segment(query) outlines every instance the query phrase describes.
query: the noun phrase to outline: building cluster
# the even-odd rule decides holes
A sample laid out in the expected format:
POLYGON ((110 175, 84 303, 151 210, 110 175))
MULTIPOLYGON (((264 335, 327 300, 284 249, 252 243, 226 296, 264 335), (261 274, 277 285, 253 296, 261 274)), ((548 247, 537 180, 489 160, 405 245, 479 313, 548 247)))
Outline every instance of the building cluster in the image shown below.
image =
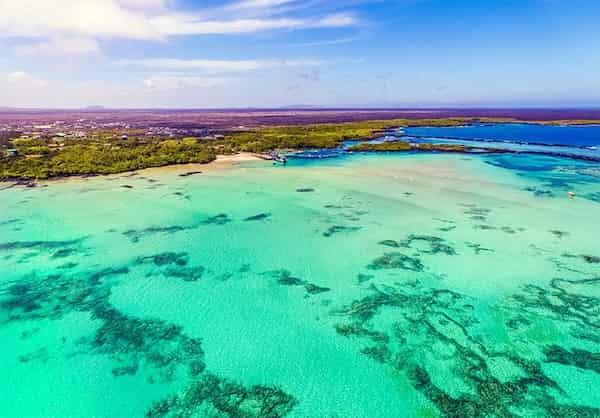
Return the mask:
POLYGON ((132 124, 118 121, 112 122, 101 122, 93 120, 81 119, 74 121, 64 121, 58 120, 53 122, 42 124, 26 122, 16 122, 0 125, 0 130, 21 132, 21 138, 36 139, 63 138, 82 139, 86 138, 94 132, 102 131, 113 132, 115 136, 122 136, 125 140, 130 134, 130 130, 135 130, 137 135, 151 137, 177 138, 190 137, 202 138, 207 140, 216 139, 221 139, 224 135, 211 135, 208 128, 200 127, 190 128, 184 127, 150 126, 140 123, 132 124))

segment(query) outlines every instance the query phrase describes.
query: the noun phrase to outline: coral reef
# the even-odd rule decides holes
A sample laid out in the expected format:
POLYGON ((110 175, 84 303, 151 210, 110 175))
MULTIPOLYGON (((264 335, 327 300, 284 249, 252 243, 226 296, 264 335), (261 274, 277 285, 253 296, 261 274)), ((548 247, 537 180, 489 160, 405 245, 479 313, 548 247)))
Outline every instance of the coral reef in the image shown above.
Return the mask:
POLYGON ((567 280, 556 279, 551 281, 549 287, 526 286, 521 293, 511 296, 499 309, 507 312, 505 326, 510 340, 514 340, 516 345, 499 344, 489 338, 482 338, 480 331, 482 316, 476 316, 471 298, 448 289, 428 288, 421 281, 379 287, 371 285, 369 294, 333 311, 332 316, 348 320, 335 326, 338 335, 366 342, 361 352, 374 360, 405 374, 413 387, 435 405, 441 415, 453 417, 571 416, 584 417, 600 416, 600 409, 572 403, 560 384, 544 373, 542 363, 557 363, 597 372, 600 365, 600 354, 577 348, 567 349, 557 343, 544 346, 531 343, 526 347, 517 348, 524 343, 520 336, 542 318, 570 324, 572 336, 583 341, 599 338, 600 299, 587 295, 592 288, 600 284, 600 279, 567 280), (393 318, 393 323, 381 322, 380 318, 393 318))
POLYGON ((193 382, 180 394, 155 403, 146 415, 147 418, 170 417, 194 417, 207 416, 241 418, 276 418, 286 416, 295 406, 298 402, 292 397, 279 389, 259 385, 248 388, 208 373, 203 375, 201 379, 193 382))
POLYGON ((366 267, 371 270, 392 269, 401 269, 415 271, 419 272, 423 271, 424 267, 422 263, 418 258, 410 257, 398 252, 389 252, 391 253, 386 253, 382 256, 377 258, 366 267))
POLYGON ((271 214, 269 213, 261 213, 259 214, 245 218, 244 221, 260 221, 269 219, 271 216, 271 214))
POLYGON ((171 226, 167 226, 163 227, 159 226, 152 226, 147 228, 141 229, 131 229, 123 232, 122 234, 131 240, 131 242, 136 243, 140 241, 140 239, 150 236, 158 234, 163 234, 168 235, 183 231, 188 230, 195 228, 195 226, 190 226, 175 225, 171 226))
POLYGON ((262 273, 265 276, 271 277, 276 279, 278 284, 286 286, 302 286, 306 289, 307 295, 315 295, 331 291, 331 289, 329 288, 319 286, 302 279, 293 276, 289 270, 281 269, 279 270, 270 271, 262 273))
MULTIPOLYGON (((127 375, 136 375, 142 371, 148 382, 169 382, 181 376, 190 380, 183 396, 173 396, 152 406, 147 413, 148 417, 171 416, 195 416, 206 405, 229 417, 283 417, 291 411, 297 402, 294 398, 278 389, 262 386, 245 387, 234 382, 218 378, 205 370, 204 353, 199 339, 187 336, 181 327, 158 319, 133 317, 118 310, 110 304, 111 288, 132 271, 128 267, 102 269, 85 274, 63 275, 52 275, 45 277, 29 276, 0 288, 0 323, 31 321, 38 319, 59 320, 71 312, 87 312, 99 325, 91 334, 76 341, 77 350, 73 355, 98 355, 107 356, 115 363, 111 374, 116 378, 127 375)), ((131 268, 149 263, 159 267, 173 268, 179 274, 187 269, 187 253, 163 253, 135 259, 131 268)), ((20 362, 47 361, 51 356, 44 347, 36 351, 19 356, 20 362)), ((58 246, 51 242, 50 249, 58 246)), ((48 245, 36 244, 35 248, 48 245)), ((197 276, 198 272, 189 273, 197 276)))
POLYGON ((348 226, 334 225, 327 229, 323 234, 324 237, 330 237, 336 234, 342 233, 353 232, 357 231, 361 229, 360 227, 352 227, 348 226))

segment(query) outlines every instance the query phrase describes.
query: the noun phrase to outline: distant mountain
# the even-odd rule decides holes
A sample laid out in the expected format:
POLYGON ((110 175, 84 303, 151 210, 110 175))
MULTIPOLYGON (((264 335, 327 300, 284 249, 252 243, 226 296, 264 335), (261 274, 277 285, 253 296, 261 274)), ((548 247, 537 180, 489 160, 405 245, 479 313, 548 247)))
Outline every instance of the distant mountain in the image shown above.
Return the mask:
POLYGON ((301 104, 297 104, 299 105, 289 105, 281 107, 278 109, 293 110, 313 109, 320 109, 325 107, 317 105, 301 104))
POLYGON ((85 106, 84 110, 91 110, 96 111, 101 110, 105 110, 105 107, 100 105, 91 105, 86 107, 85 106))

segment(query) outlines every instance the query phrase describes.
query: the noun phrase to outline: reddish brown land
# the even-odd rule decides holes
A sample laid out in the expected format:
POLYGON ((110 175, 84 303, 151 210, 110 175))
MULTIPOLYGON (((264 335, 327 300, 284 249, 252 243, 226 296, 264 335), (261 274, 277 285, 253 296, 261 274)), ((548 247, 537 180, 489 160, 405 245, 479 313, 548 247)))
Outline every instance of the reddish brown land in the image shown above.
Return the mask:
POLYGON ((206 127, 212 130, 236 128, 240 126, 249 127, 271 125, 298 125, 316 123, 328 123, 391 119, 414 119, 464 117, 488 118, 509 118, 524 121, 577 120, 600 120, 600 109, 354 109, 274 110, 110 110, 0 110, 0 124, 9 124, 17 122, 43 124, 60 120, 68 123, 83 119, 101 124, 114 122, 128 124, 132 127, 162 126, 176 128, 193 128, 206 127))

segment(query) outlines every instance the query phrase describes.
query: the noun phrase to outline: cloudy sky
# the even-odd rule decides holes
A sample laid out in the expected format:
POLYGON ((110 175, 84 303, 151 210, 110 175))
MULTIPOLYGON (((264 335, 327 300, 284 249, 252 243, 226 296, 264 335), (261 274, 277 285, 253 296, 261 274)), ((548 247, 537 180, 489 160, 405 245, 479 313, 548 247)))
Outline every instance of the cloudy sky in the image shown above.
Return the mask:
POLYGON ((270 107, 298 105, 349 106, 600 106, 600 0, 226 0, 0 0, 0 106, 70 108, 97 105, 122 108, 174 108, 270 107))

